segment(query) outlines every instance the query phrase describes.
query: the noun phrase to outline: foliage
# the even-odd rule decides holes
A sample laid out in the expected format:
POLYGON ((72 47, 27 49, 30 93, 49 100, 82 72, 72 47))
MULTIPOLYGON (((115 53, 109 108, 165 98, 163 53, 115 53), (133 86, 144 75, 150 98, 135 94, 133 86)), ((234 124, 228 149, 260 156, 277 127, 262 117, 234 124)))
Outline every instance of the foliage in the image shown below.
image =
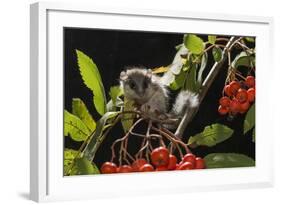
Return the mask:
POLYGON ((65 110, 64 113, 64 136, 68 136, 69 135, 73 140, 78 141, 82 141, 86 140, 90 132, 86 125, 85 125, 81 119, 65 110))
POLYGON ((219 143, 224 141, 231 137, 233 133, 233 130, 224 125, 218 124, 212 124, 214 125, 206 126, 203 132, 199 133, 194 136, 190 137, 188 143, 190 145, 201 145, 210 146, 208 147, 214 146, 219 143))
POLYGON ((233 153, 213 153, 204 157, 204 159, 206 163, 207 168, 221 168, 240 167, 246 167, 255 166, 255 161, 249 157, 245 155, 241 154, 233 153))
POLYGON ((76 50, 78 62, 80 73, 84 82, 85 85, 92 91, 94 96, 93 98, 94 104, 98 113, 102 116, 106 111, 106 100, 105 93, 103 85, 100 74, 96 65, 92 60, 91 58, 90 58, 82 52, 78 50, 76 50))
POLYGON ((82 122, 86 125, 90 132, 92 132, 94 131, 96 127, 96 123, 89 112, 86 106, 82 100, 78 98, 73 98, 72 101, 72 113, 76 116, 81 119, 82 122))
POLYGON ((245 118, 244 123, 244 134, 246 133, 254 127, 255 123, 255 105, 254 103, 248 111, 245 118))
MULTIPOLYGON (((78 98, 72 99, 72 113, 64 109, 64 136, 69 137, 78 142, 83 142, 79 150, 74 150, 65 148, 64 153, 64 175, 99 174, 99 170, 93 161, 97 150, 103 141, 109 134, 112 127, 121 122, 125 135, 124 137, 115 141, 112 147, 112 151, 116 142, 121 142, 120 153, 124 153, 119 160, 122 162, 122 156, 127 160, 127 155, 132 158, 125 150, 128 137, 136 125, 140 122, 139 117, 139 113, 134 113, 135 108, 133 102, 128 100, 124 97, 122 88, 118 85, 113 85, 108 92, 110 98, 106 99, 105 91, 98 67, 92 59, 81 51, 76 50, 78 67, 85 86, 89 88, 93 94, 93 104, 96 110, 101 116, 99 119, 94 119, 87 108, 84 102, 78 98)), ((245 42, 254 43, 255 39, 251 37, 246 37, 238 39, 234 44, 239 47, 244 51, 239 51, 232 61, 229 56, 231 51, 225 49, 228 38, 223 38, 213 35, 209 35, 207 41, 194 34, 184 34, 182 43, 176 46, 176 53, 171 64, 152 69, 154 75, 159 75, 161 81, 173 91, 189 90, 195 93, 200 94, 205 84, 207 74, 205 68, 210 68, 209 63, 211 58, 216 64, 224 61, 228 53, 228 70, 226 82, 237 78, 236 71, 241 76, 238 71, 239 69, 252 71, 255 64, 255 49, 247 47, 245 42)), ((187 144, 181 141, 171 140, 175 136, 169 131, 165 132, 156 128, 149 124, 147 129, 153 129, 168 140, 181 146, 175 146, 181 155, 182 149, 187 149, 187 145, 193 148, 200 146, 205 146, 212 147, 232 137, 234 130, 225 125, 216 123, 205 127, 203 131, 190 137, 187 144)), ((207 168, 234 167, 255 166, 255 161, 247 156, 239 153, 211 153, 204 157, 207 168)), ((255 139, 255 105, 253 104, 245 116, 243 133, 245 134, 253 129, 252 133, 253 143, 255 139)), ((138 152, 135 156, 141 156, 144 149, 138 152)), ((138 134, 133 134, 137 136, 147 137, 146 135, 138 134)), ((112 159, 116 153, 113 152, 112 159)))

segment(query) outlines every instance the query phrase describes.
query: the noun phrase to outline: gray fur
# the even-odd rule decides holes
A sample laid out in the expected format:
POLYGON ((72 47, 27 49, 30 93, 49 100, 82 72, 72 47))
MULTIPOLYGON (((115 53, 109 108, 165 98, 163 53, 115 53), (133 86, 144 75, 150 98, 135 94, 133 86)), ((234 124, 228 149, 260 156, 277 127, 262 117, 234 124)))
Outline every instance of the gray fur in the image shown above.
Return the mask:
POLYGON ((145 111, 149 110, 149 113, 154 116, 156 115, 163 114, 178 118, 181 118, 184 113, 188 109, 195 107, 199 104, 197 95, 189 91, 181 91, 178 95, 171 111, 168 114, 168 107, 167 103, 169 99, 168 90, 157 75, 155 75, 148 69, 134 67, 120 73, 120 82, 122 89, 123 87, 124 95, 127 99, 134 101, 138 105, 139 105, 141 110, 145 111))
POLYGON ((187 111, 189 111, 185 109, 196 108, 199 104, 198 96, 190 91, 186 90, 185 91, 181 91, 178 95, 172 109, 171 113, 176 116, 183 116, 183 114, 187 111))

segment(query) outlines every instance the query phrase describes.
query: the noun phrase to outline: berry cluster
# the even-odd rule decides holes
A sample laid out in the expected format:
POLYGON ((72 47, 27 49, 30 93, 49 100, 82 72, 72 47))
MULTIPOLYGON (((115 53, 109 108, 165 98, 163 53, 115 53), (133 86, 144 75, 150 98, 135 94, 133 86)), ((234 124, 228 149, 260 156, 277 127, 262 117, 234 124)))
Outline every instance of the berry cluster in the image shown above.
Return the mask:
POLYGON ((251 76, 247 76, 244 81, 239 82, 237 81, 232 81, 224 87, 224 92, 226 96, 221 97, 219 101, 219 106, 218 111, 221 115, 225 115, 229 113, 231 115, 235 115, 238 113, 244 114, 249 108, 251 103, 254 102, 255 98, 255 77, 251 76))
POLYGON ((194 155, 190 153, 186 154, 182 159, 180 163, 176 163, 178 162, 177 157, 172 154, 170 154, 168 149, 164 147, 158 147, 153 150, 150 155, 151 165, 147 160, 143 158, 138 159, 134 161, 131 165, 122 165, 118 167, 115 163, 111 162, 106 162, 102 165, 101 169, 101 173, 104 174, 117 173, 140 172, 162 171, 175 170, 180 170, 201 169, 205 169, 205 163, 203 159, 194 155))

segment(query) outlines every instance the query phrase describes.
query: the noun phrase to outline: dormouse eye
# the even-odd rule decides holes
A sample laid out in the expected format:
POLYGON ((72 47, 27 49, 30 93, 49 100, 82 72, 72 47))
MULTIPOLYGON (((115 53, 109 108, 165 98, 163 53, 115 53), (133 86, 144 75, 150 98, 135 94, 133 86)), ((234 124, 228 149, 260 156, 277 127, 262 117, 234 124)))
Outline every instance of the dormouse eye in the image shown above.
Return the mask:
POLYGON ((136 87, 136 85, 134 81, 129 81, 129 83, 128 83, 131 89, 135 89, 136 87))
POLYGON ((148 81, 146 80, 145 79, 143 83, 143 87, 145 90, 148 86, 148 81))

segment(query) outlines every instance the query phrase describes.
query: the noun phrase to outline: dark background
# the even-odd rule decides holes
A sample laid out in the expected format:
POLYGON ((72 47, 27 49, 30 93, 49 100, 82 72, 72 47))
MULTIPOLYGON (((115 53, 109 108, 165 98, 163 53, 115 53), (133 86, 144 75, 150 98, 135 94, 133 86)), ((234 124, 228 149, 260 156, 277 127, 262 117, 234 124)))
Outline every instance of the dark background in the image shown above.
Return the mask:
MULTIPOLYGON (((182 43, 183 34, 167 33, 126 31, 106 30, 90 29, 64 28, 64 95, 65 109, 71 111, 72 98, 79 98, 83 100, 92 115, 96 121, 100 118, 94 107, 92 99, 92 93, 83 83, 77 64, 77 59, 75 49, 78 49, 93 59, 99 69, 107 96, 110 86, 117 85, 120 72, 127 66, 136 66, 140 65, 148 68, 152 68, 170 65, 176 52, 175 46, 182 43)), ((192 150, 193 153, 202 157, 210 153, 217 152, 239 153, 247 155, 255 159, 255 145, 252 141, 251 132, 243 136, 243 129, 244 115, 239 115, 232 119, 219 115, 217 111, 218 105, 218 101, 222 94, 227 71, 227 63, 222 72, 220 72, 203 101, 197 114, 186 130, 183 141, 187 142, 189 136, 202 132, 205 126, 215 123, 222 123, 235 130, 232 137, 225 141, 213 147, 198 147, 192 150)), ((99 166, 104 162, 110 160, 111 156, 111 152, 110 148, 112 142, 123 135, 122 127, 118 125, 103 142, 96 155, 94 162, 99 166)), ((70 139, 70 137, 65 137, 65 147, 68 148, 78 149, 81 144, 70 139)), ((129 151, 135 152, 135 147, 139 142, 137 138, 130 141, 129 151)), ((204 74, 208 73, 213 63, 210 57, 208 64, 204 74)), ((207 40, 207 35, 199 35, 202 39, 207 40)), ((236 53, 233 53, 232 60, 236 53)))

